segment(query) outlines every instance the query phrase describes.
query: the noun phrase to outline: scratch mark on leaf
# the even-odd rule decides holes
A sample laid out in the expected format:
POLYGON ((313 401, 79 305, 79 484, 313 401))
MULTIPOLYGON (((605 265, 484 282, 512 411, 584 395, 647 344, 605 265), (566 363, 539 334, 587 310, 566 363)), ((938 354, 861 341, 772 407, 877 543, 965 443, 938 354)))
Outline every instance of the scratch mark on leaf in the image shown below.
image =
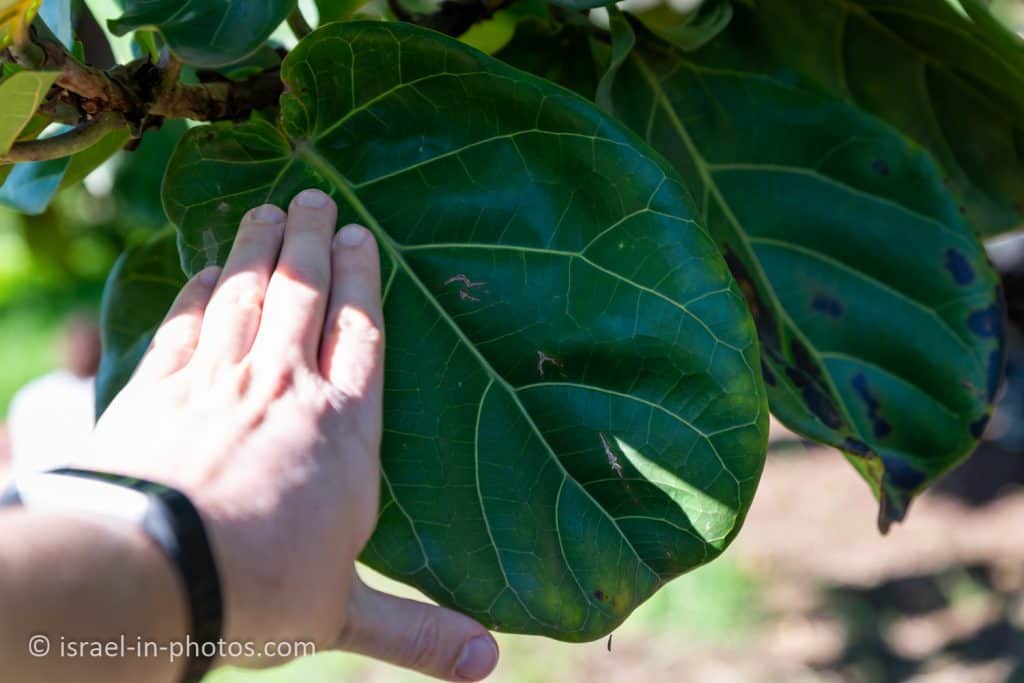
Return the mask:
POLYGON ((614 452, 607 438, 603 432, 599 432, 599 436, 610 467, 619 478, 623 480, 623 469, 617 456, 614 452))
POLYGON ((538 358, 537 369, 540 376, 544 378, 544 365, 549 362, 557 368, 562 368, 563 366, 561 362, 556 358, 548 355, 542 351, 538 351, 538 358))
POLYGON ((459 273, 444 281, 444 287, 455 282, 458 282, 470 289, 482 286, 488 284, 485 282, 473 282, 466 274, 459 273))

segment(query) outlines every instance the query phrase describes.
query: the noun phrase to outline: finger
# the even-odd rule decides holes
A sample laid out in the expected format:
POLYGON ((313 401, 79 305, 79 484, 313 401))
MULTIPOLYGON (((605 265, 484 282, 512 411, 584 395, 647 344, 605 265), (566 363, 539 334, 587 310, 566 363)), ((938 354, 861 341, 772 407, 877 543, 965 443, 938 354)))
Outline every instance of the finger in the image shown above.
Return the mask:
POLYGON ((320 354, 320 371, 333 385, 352 396, 372 398, 381 394, 383 342, 383 317, 381 309, 380 269, 378 248, 373 236, 362 226, 347 225, 338 232, 332 247, 332 280, 330 300, 320 354))
POLYGON ((218 285, 211 299, 195 356, 195 363, 212 366, 240 361, 250 349, 258 329, 268 284, 279 254, 284 231, 285 213, 278 207, 268 204, 249 211, 243 218, 218 285))
POLYGON ((499 654, 497 644, 484 627, 471 619, 448 609, 387 595, 368 587, 356 578, 351 600, 352 608, 340 645, 342 649, 362 654, 441 679, 453 681, 477 681, 487 676, 496 666, 499 654))
POLYGON ((322 332, 330 279, 330 246, 337 219, 337 207, 327 194, 311 188, 302 192, 294 198, 290 206, 281 255, 268 287, 263 317, 253 350, 254 356, 278 359, 291 357, 297 352, 309 367, 314 368, 322 332))
POLYGON ((153 338, 151 343, 136 372, 136 377, 157 378, 164 377, 178 371, 188 363, 194 352, 200 335, 205 313, 213 291, 220 277, 221 269, 215 266, 203 270, 186 283, 179 293, 153 338))

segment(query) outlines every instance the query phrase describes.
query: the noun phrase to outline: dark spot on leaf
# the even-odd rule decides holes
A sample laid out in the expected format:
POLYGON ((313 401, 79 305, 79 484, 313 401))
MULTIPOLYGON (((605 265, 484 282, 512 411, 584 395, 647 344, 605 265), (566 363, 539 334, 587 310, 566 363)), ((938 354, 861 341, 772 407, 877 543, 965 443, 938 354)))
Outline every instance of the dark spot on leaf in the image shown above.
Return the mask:
POLYGON ((859 440, 852 437, 847 437, 844 442, 844 450, 860 456, 865 456, 870 454, 871 450, 869 446, 862 441, 859 440))
POLYGON ((888 164, 885 160, 881 159, 877 159, 872 162, 872 169, 876 172, 883 176, 890 176, 890 168, 888 164))
POLYGON ((973 270, 969 262, 961 252, 952 248, 946 249, 946 267, 953 277, 956 283, 960 285, 967 285, 974 281, 975 275, 973 270))
POLYGON ((837 429, 842 426, 842 420, 837 405, 821 381, 822 371, 811 359, 809 354, 799 341, 794 339, 789 346, 794 357, 795 365, 789 363, 769 349, 764 349, 776 362, 784 366, 786 375, 793 384, 800 392, 805 405, 822 423, 832 429, 837 429))
POLYGON ((840 301, 822 294, 817 294, 812 301, 812 308, 817 311, 824 313, 833 317, 840 317, 843 311, 843 307, 840 301))
POLYGON ((605 599, 605 595, 602 590, 598 589, 593 592, 593 596, 598 600, 604 601, 603 600, 605 599))
POLYGON ((880 403, 871 393, 868 386, 867 378, 864 373, 857 373, 852 380, 852 385, 856 393, 865 404, 868 412, 868 416, 871 421, 875 438, 882 438, 888 435, 891 431, 891 425, 879 416, 880 403))
POLYGON ((997 304, 993 304, 985 308, 974 311, 968 317, 967 323, 970 330, 975 334, 982 337, 1002 337, 1002 321, 1003 317, 1001 307, 997 304))
POLYGON ((746 266, 733 250, 726 247, 723 254, 727 265, 734 278, 737 282, 746 301, 757 330, 760 341, 763 347, 781 350, 781 343, 773 310, 761 300, 757 287, 746 266))
POLYGON ((990 416, 986 414, 976 420, 970 423, 969 428, 971 435, 976 439, 980 439, 982 436, 989 422, 990 416))
POLYGON ((885 471, 885 477, 888 483, 897 489, 910 493, 919 489, 924 483, 927 477, 926 473, 910 465, 903 459, 896 458, 883 455, 882 460, 885 471))
POLYGON ((959 213, 962 215, 966 215, 967 211, 966 207, 961 205, 959 208, 959 213))

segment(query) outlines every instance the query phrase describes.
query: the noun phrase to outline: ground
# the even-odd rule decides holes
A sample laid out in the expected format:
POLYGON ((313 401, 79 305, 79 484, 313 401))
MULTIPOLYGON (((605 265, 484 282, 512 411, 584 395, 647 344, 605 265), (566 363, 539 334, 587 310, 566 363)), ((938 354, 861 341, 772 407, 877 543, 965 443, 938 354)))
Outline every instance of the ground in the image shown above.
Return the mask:
MULTIPOLYGON (((876 505, 864 484, 837 452, 789 440, 784 432, 773 447, 755 503, 736 543, 720 560, 670 584, 632 616, 613 637, 610 653, 606 641, 572 646, 534 638, 499 636, 504 658, 492 680, 498 683, 584 682, 617 683, 693 681, 699 683, 849 682, 992 683, 1024 679, 1024 542, 1024 488, 1012 485, 999 488, 984 504, 963 500, 958 481, 978 474, 968 467, 914 504, 907 521, 880 537, 875 524, 876 505)), ((208 683, 324 683, 344 680, 378 683, 427 679, 349 655, 326 655, 274 671, 241 674, 223 671, 208 683)), ((971 468, 990 468, 1002 456, 982 453, 971 468)))

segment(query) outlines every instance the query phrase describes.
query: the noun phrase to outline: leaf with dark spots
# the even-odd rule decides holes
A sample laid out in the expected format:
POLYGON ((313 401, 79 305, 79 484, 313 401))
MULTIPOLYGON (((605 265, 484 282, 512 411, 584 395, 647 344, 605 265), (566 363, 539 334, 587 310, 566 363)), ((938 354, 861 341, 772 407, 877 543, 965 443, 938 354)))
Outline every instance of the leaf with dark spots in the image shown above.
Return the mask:
MULTIPOLYGON (((900 136, 927 149, 942 169, 951 190, 959 198, 961 215, 970 216, 974 230, 988 236, 1022 226, 1020 207, 1024 199, 1024 42, 994 21, 980 21, 957 10, 958 3, 940 0, 760 0, 736 4, 733 19, 728 28, 705 48, 704 61, 719 68, 764 74, 782 82, 791 82, 795 74, 812 81, 819 88, 883 120, 900 132, 900 136)), ((867 160, 876 178, 884 181, 904 173, 905 153, 894 147, 892 153, 882 149, 867 160)))
MULTIPOLYGON (((968 455, 978 442, 969 425, 990 410, 991 396, 982 389, 998 382, 1003 336, 998 277, 943 181, 944 174, 926 152, 879 119, 789 72, 785 78, 766 77, 757 65, 738 61, 723 69, 723 50, 735 48, 725 36, 685 56, 632 23, 636 45, 620 67, 610 94, 616 114, 679 168, 749 305, 762 343, 762 361, 774 380, 766 382, 773 412, 785 425, 806 437, 832 445, 873 464, 857 467, 893 520, 904 513, 912 497, 968 455), (921 476, 886 476, 887 469, 916 472, 921 476)), ((743 4, 740 36, 754 11, 743 4)))
POLYGON ((813 309, 817 311, 833 317, 841 317, 843 309, 840 301, 825 295, 820 294, 813 297, 811 305, 813 309))
POLYGON ((768 417, 753 321, 713 239, 694 220, 692 201, 676 172, 642 140, 581 97, 431 31, 402 23, 329 23, 302 41, 285 59, 280 73, 288 86, 277 127, 265 121, 216 124, 187 133, 171 160, 163 188, 168 214, 177 225, 182 262, 190 274, 225 259, 243 213, 263 201, 285 206, 299 190, 314 185, 332 194, 339 207, 338 225, 357 221, 372 230, 381 248, 387 333, 383 406, 381 510, 363 562, 490 626, 577 642, 604 636, 669 579, 715 558, 734 539, 752 499, 764 460, 768 417))
POLYGON ((969 262, 960 251, 954 248, 949 248, 946 252, 946 267, 958 285, 968 285, 972 283, 975 278, 974 272, 969 262))
POLYGON ((864 373, 859 373, 854 376, 852 383, 854 390, 867 407, 868 416, 872 423, 873 431, 875 438, 883 438, 891 432, 891 426, 883 419, 879 415, 880 403, 870 392, 867 379, 864 373))
POLYGON ((849 436, 844 442, 844 450, 852 454, 860 456, 865 456, 871 453, 870 447, 862 441, 849 436))
POLYGON ((975 438, 980 439, 983 435, 991 417, 987 414, 981 417, 970 424, 971 433, 975 438))
POLYGON ((1004 312, 1000 305, 993 304, 983 309, 971 312, 968 317, 968 327, 975 334, 982 337, 1001 337, 1002 333, 1004 312))

